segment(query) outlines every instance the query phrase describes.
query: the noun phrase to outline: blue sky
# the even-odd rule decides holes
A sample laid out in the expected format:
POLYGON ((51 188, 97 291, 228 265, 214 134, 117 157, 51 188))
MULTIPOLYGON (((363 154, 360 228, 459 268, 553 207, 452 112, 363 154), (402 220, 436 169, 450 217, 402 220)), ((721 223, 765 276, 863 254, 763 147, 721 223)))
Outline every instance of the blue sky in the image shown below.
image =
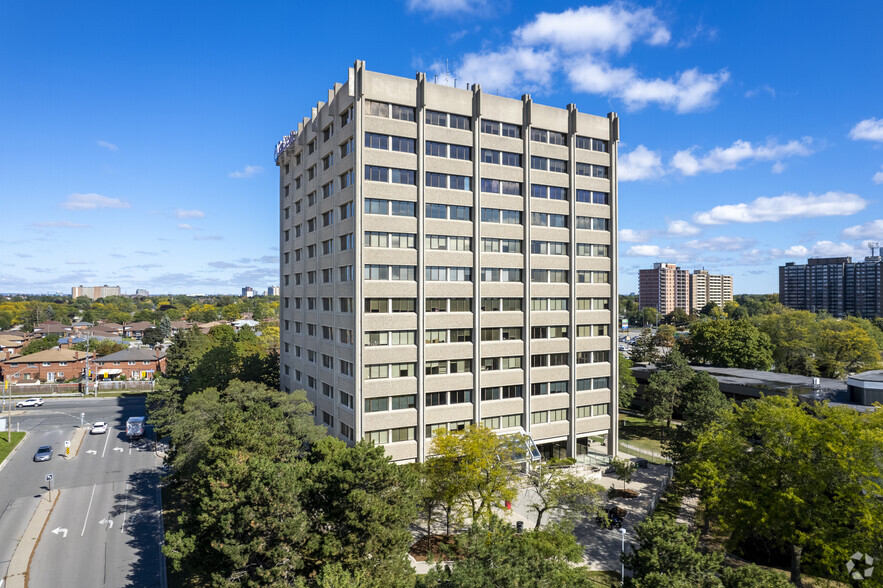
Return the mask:
POLYGON ((734 275, 736 293, 776 292, 778 264, 824 255, 866 255, 868 240, 883 241, 883 42, 883 3, 875 2, 714 2, 595 3, 441 0, 340 3, 262 2, 14 2, 0 5, 0 292, 69 292, 72 285, 120 285, 125 292, 188 293, 236 292, 248 284, 261 291, 278 282, 278 189, 272 149, 358 58, 371 70, 410 77, 420 70, 444 80, 447 62, 451 83, 481 82, 483 90, 513 97, 530 92, 536 102, 562 107, 573 101, 581 111, 603 115, 612 110, 621 115, 620 176, 620 290, 625 293, 637 290, 637 269, 662 260, 734 275))

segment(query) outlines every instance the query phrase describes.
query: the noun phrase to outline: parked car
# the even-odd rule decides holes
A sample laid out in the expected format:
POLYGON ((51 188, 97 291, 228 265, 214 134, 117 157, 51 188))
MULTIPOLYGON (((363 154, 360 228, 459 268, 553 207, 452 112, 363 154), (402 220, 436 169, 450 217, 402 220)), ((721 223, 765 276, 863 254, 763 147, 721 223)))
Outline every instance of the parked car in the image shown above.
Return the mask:
POLYGON ((43 405, 44 401, 40 398, 31 398, 18 402, 16 405, 17 408, 30 407, 39 407, 43 405))
POLYGON ((107 431, 107 424, 102 421, 98 421, 93 424, 90 431, 90 434, 105 434, 107 431))
POLYGON ((34 455, 33 460, 37 462, 47 461, 51 459, 53 451, 51 445, 44 446, 40 446, 37 451, 34 455))

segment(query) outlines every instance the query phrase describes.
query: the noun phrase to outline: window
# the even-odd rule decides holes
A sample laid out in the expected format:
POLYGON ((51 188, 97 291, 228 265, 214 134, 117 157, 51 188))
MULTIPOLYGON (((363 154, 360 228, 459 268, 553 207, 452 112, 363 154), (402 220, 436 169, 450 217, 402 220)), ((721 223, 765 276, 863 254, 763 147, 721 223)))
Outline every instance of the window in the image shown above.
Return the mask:
POLYGON ((339 399, 340 403, 351 410, 355 409, 354 408, 354 398, 351 394, 341 391, 340 390, 339 399))
POLYGON ((322 297, 322 308, 323 312, 333 312, 333 298, 329 297, 322 297))
POLYGON ((391 214, 395 216, 405 216, 416 217, 416 203, 403 201, 390 201, 391 214))
POLYGON ((349 233, 339 237, 339 241, 340 251, 344 251, 349 250, 353 248, 353 233, 349 233))
POLYGON ((391 364, 390 369, 390 377, 394 378, 403 377, 413 377, 415 374, 415 363, 398 363, 396 364, 391 364))
POLYGON ((447 342, 447 330, 425 330, 425 343, 430 344, 443 343, 447 342))
POLYGON ((391 118, 399 120, 414 122, 415 120, 415 109, 411 107, 395 105, 391 105, 391 118))
POLYGON ((426 304, 425 308, 426 312, 447 312, 447 299, 443 298, 427 298, 425 304, 426 304))
POLYGON ((339 369, 341 374, 349 377, 353 377, 354 373, 353 363, 343 360, 339 360, 339 369))
POLYGON ((579 202, 608 205, 609 203, 609 194, 606 192, 583 190, 576 190, 576 201, 579 202))
POLYGON ((389 443, 389 434, 388 430, 383 430, 381 431, 374 431, 366 432, 365 437, 367 440, 372 442, 377 445, 381 445, 389 443))
POLYGON ((386 363, 381 365, 366 365, 364 369, 365 371, 365 379, 380 379, 389 377, 389 367, 386 363))
MULTIPOLYGON (((489 149, 481 149, 481 161, 485 163, 498 164, 500 163, 500 151, 493 150, 489 149)), ((484 189, 481 191, 490 191, 484 189)))
POLYGON ((323 171, 329 169, 333 164, 333 154, 329 154, 322 159, 322 167, 323 171))
POLYGON ((428 187, 447 188, 447 175, 443 174, 430 172, 426 172, 426 176, 425 185, 428 187))
POLYGON ((387 168, 375 166, 371 166, 365 165, 365 179, 373 181, 388 182, 388 174, 389 170, 387 168))
POLYGON ((471 395, 473 391, 468 389, 466 390, 458 390, 449 392, 449 404, 471 403, 472 399, 471 395))
POLYGON ((390 410, 398 410, 411 409, 416 407, 416 395, 407 395, 405 396, 395 396, 390 398, 390 410))
POLYGON ((344 127, 352 120, 353 114, 353 108, 349 106, 344 112, 339 115, 339 121, 340 127, 344 127))
POLYGON ((330 226, 333 222, 333 209, 332 211, 328 211, 322 214, 322 219, 323 227, 325 227, 330 226))
POLYGON ((385 135, 367 132, 365 134, 365 147, 379 149, 388 150, 388 137, 385 135))
POLYGON ((449 368, 450 373, 467 373, 472 371, 472 359, 462 359, 460 360, 454 360, 450 361, 449 368))
POLYGON ((554 410, 549 410, 549 422, 563 421, 567 421, 567 417, 568 409, 558 409, 554 410))
POLYGON ((446 405, 448 402, 447 396, 447 392, 437 392, 433 393, 426 393, 426 406, 435 406, 446 405))
POLYGON ((426 117, 426 123, 429 124, 439 126, 447 126, 447 114, 445 113, 435 111, 427 110, 425 115, 426 117))
POLYGON ((452 144, 450 147, 450 158, 455 159, 470 161, 472 160, 471 151, 471 147, 468 146, 452 144))
POLYGON ((339 266, 339 281, 344 282, 348 282, 353 280, 354 273, 352 264, 345 266, 339 266))
POLYGON ((370 100, 365 100, 365 115, 387 117, 389 116, 389 105, 387 104, 370 100))
POLYGON ((394 136, 391 139, 391 151, 410 153, 415 153, 415 149, 416 143, 414 139, 402 137, 394 136))
POLYGON ((449 312, 471 312, 472 308, 471 303, 473 301, 469 298, 450 298, 449 312))
POLYGON ((391 301, 391 312, 395 313, 398 312, 416 312, 416 300, 411 298, 393 298, 391 301))
POLYGON ((388 410, 388 398, 385 397, 381 398, 365 399, 365 412, 379 412, 388 410))
MULTIPOLYGON (((333 253, 333 240, 329 239, 322 242, 322 247, 323 255, 327 255, 333 253)), ((315 247, 311 245, 310 247, 315 247)))
POLYGON ((348 425, 340 421, 340 432, 343 437, 351 442, 354 441, 354 430, 348 425))
POLYGON ((338 332, 339 343, 346 345, 352 345, 354 340, 353 337, 353 330, 340 328, 339 327, 338 332))
POLYGON ((414 440, 415 438, 416 427, 405 427, 403 428, 395 428, 391 430, 391 442, 399 442, 403 441, 414 440))
POLYGON ((341 159, 345 157, 349 154, 353 152, 354 144, 354 139, 350 137, 345 143, 340 144, 339 149, 340 157, 341 159))
POLYGON ((333 270, 330 268, 323 268, 322 271, 322 283, 331 283, 333 280, 333 270))
POLYGON ((439 375, 447 373, 447 361, 427 361, 425 365, 425 375, 439 375))
POLYGON ((449 117, 449 124, 450 128, 465 130, 471 130, 471 120, 469 117, 465 116, 451 114, 449 117))
POLYGON ((340 215, 339 213, 340 220, 345 220, 343 219, 349 218, 353 216, 353 202, 351 201, 339 206, 340 215))
POLYGON ((472 329, 450 329, 450 342, 472 342, 472 329))

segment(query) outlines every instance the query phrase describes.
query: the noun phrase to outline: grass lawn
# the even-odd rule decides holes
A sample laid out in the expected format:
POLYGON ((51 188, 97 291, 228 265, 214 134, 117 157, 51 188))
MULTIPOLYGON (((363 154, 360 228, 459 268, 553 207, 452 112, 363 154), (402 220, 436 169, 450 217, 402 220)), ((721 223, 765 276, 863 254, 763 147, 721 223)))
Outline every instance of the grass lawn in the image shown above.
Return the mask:
POLYGON ((11 437, 11 441, 7 442, 9 432, 2 432, 0 435, 0 464, 4 461, 16 446, 25 436, 26 432, 12 432, 11 437))
POLYGON ((641 453, 638 457, 643 457, 655 463, 665 463, 664 459, 653 456, 650 452, 658 454, 662 453, 661 439, 665 432, 665 426, 649 422, 640 417, 620 413, 619 417, 620 431, 620 440, 638 449, 639 451, 631 450, 627 448, 621 448, 624 452, 632 454, 641 453))

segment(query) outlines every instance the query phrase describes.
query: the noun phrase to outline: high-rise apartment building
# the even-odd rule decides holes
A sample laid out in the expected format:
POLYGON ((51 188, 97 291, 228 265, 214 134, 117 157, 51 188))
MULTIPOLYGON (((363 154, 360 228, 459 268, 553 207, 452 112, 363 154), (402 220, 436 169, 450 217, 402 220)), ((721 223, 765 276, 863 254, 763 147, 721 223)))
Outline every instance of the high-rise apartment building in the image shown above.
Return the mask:
POLYGON ((249 298, 254 297, 255 293, 253 288, 249 286, 250 287, 243 287, 241 292, 241 296, 244 297, 249 298))
POLYGON ((270 296, 279 296, 280 294, 280 287, 277 285, 272 285, 268 287, 267 291, 267 295, 270 296))
POLYGON ((315 417, 333 434, 350 442, 366 437, 382 445, 395 461, 424 460, 434 431, 480 423, 500 432, 528 433, 546 456, 575 455, 589 451, 589 438, 606 438, 606 452, 616 453, 617 364, 616 357, 616 158, 619 122, 615 112, 603 117, 535 104, 527 94, 518 100, 485 94, 478 85, 463 90, 430 83, 421 72, 413 80, 370 71, 358 60, 343 84, 338 84, 276 148, 280 173, 281 331, 281 386, 286 390, 304 389, 315 406, 315 417))
POLYGON ((819 258, 809 259, 807 264, 796 265, 793 261, 779 267, 779 297, 782 304, 790 308, 815 312, 825 311, 836 317, 851 316, 869 317, 883 316, 883 285, 881 281, 881 256, 872 255, 859 262, 853 262, 851 257, 819 258))
POLYGON ((672 263, 655 263, 653 269, 639 269, 639 308, 656 308, 663 316, 678 308, 689 314, 699 311, 711 301, 721 307, 733 299, 733 277, 726 275, 713 275, 705 270, 695 270, 692 274, 672 263))
POLYGON ((110 287, 106 285, 98 287, 84 287, 81 285, 79 286, 72 287, 72 298, 75 299, 81 296, 85 296, 95 300, 111 296, 121 296, 121 290, 119 286, 114 287, 110 287))
POLYGON ((656 309, 663 314, 667 314, 679 307, 689 314, 691 292, 689 271, 681 269, 674 264, 666 263, 655 263, 652 269, 639 269, 639 308, 651 307, 656 309))

